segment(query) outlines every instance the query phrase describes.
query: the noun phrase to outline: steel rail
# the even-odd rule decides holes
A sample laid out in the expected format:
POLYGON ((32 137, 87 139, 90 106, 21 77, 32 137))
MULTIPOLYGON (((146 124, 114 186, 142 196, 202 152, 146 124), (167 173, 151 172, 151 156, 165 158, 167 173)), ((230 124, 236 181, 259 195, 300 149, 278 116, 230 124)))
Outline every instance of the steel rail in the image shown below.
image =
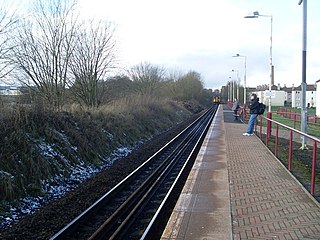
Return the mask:
MULTIPOLYGON (((168 206, 172 205, 171 200, 176 191, 181 191, 181 188, 179 188, 179 180, 183 179, 183 175, 187 170, 188 172, 187 166, 189 162, 189 158, 185 163, 174 182, 167 193, 162 202, 159 206, 153 217, 146 228, 141 237, 140 240, 151 239, 155 239, 160 237, 159 235, 159 231, 160 223, 166 213, 166 208, 167 210, 168 206)), ((190 159, 192 154, 197 154, 208 131, 212 121, 214 119, 217 108, 215 108, 213 114, 210 116, 204 131, 202 133, 195 146, 190 155, 190 159)))
MULTIPOLYGON (((91 215, 95 215, 99 212, 101 207, 110 203, 114 197, 119 191, 124 189, 127 182, 133 181, 134 176, 142 174, 144 168, 148 167, 153 159, 160 156, 164 150, 168 150, 175 141, 180 138, 184 139, 179 148, 175 146, 176 149, 171 153, 156 167, 157 171, 148 176, 140 185, 117 209, 95 232, 91 235, 90 239, 102 239, 107 237, 109 239, 120 239, 124 237, 129 226, 133 224, 134 220, 143 210, 143 206, 147 205, 149 201, 168 176, 168 169, 172 169, 179 159, 183 152, 189 145, 191 141, 195 141, 194 137, 200 139, 199 135, 193 135, 197 130, 204 123, 200 122, 208 115, 212 117, 214 109, 201 116, 192 124, 188 128, 194 127, 192 131, 188 130, 185 130, 162 148, 131 174, 118 184, 95 203, 76 218, 51 238, 52 239, 63 239, 68 238, 78 231, 78 227, 89 219, 91 215)), ((152 229, 149 226, 148 229, 152 229)))
MULTIPOLYGON (((141 191, 144 192, 135 206, 132 210, 125 212, 126 216, 125 220, 121 223, 117 229, 111 236, 105 235, 105 233, 101 228, 102 234, 98 231, 96 235, 94 234, 91 239, 101 239, 107 237, 111 240, 112 239, 125 239, 126 235, 134 221, 138 218, 139 212, 141 212, 143 208, 153 196, 157 190, 161 187, 161 185, 185 152, 186 150, 194 140, 200 136, 196 133, 200 131, 200 125, 191 132, 177 148, 150 177, 150 178, 145 181, 146 186, 142 185, 137 191, 141 191), (148 184, 152 183, 152 185, 148 184)), ((110 222, 117 222, 121 217, 114 219, 110 218, 110 222)), ((131 197, 136 198, 136 195, 131 197)))

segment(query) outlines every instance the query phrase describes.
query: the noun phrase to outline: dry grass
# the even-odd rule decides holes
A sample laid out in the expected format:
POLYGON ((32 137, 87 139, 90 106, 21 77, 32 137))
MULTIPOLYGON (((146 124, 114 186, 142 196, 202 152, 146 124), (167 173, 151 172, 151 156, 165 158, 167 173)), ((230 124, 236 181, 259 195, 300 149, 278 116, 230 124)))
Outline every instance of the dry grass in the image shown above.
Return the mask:
POLYGON ((40 106, 34 107, 19 105, 3 105, 0 109, 0 202, 12 200, 27 196, 35 196, 43 194, 41 185, 42 181, 58 175, 68 177, 71 168, 78 165, 88 165, 97 166, 104 162, 115 149, 122 146, 134 146, 138 141, 149 138, 190 117, 192 113, 174 102, 140 98, 132 98, 128 97, 96 109, 85 109, 78 105, 71 105, 58 112, 47 110, 40 106))

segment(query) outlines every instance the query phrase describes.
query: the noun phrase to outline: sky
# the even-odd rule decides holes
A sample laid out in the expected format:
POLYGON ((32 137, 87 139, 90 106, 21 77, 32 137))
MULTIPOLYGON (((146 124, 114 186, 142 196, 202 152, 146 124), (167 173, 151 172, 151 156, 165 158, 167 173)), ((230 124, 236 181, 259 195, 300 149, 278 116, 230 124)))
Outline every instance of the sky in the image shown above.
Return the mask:
MULTIPOLYGON (((270 58, 271 14, 273 18, 272 30, 272 60, 274 67, 274 84, 288 87, 301 85, 302 78, 302 5, 298 5, 299 0, 166 0, 79 0, 81 15, 91 18, 103 18, 115 24, 116 28, 115 36, 117 44, 118 58, 121 67, 125 69, 137 64, 145 62, 161 66, 170 71, 186 73, 191 70, 199 72, 206 88, 219 89, 229 81, 239 79, 244 86, 245 58, 247 63, 246 74, 247 78, 246 87, 252 87, 270 83, 270 58), (256 18, 243 18, 259 10, 259 14, 269 16, 256 18), (237 54, 247 57, 231 57, 237 54)), ((320 0, 308 0, 307 46, 307 84, 313 84, 320 79, 320 0)))

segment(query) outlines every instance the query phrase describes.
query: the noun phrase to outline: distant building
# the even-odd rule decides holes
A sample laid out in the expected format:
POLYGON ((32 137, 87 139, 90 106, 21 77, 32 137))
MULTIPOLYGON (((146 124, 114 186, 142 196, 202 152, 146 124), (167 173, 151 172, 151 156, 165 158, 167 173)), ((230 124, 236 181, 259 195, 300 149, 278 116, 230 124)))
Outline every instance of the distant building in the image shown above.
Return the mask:
POLYGON ((271 93, 268 86, 269 85, 262 85, 258 86, 256 90, 252 92, 255 92, 259 98, 260 102, 261 102, 268 106, 269 104, 269 96, 271 96, 271 106, 284 106, 286 99, 287 94, 286 93, 285 91, 281 90, 279 83, 278 86, 273 85, 271 88, 271 93))
POLYGON ((281 89, 280 84, 278 84, 278 89, 280 86, 280 90, 283 90, 285 93, 285 100, 284 105, 286 106, 290 106, 291 108, 292 100, 292 92, 294 88, 294 84, 292 84, 292 87, 287 87, 285 84, 284 87, 282 87, 281 89))
MULTIPOLYGON (((256 93, 260 100, 260 101, 267 105, 269 104, 269 96, 271 96, 271 106, 286 106, 296 108, 301 108, 301 97, 302 95, 301 90, 301 86, 295 87, 294 86, 288 87, 285 84, 282 88, 279 83, 277 86, 273 85, 270 93, 269 87, 266 83, 265 85, 260 85, 256 88, 252 88, 248 87, 247 92, 249 98, 248 101, 250 101, 250 97, 251 93, 256 93)), ((315 84, 311 84, 307 85, 306 94, 306 107, 311 108, 317 108, 317 113, 320 117, 320 92, 319 90, 317 95, 317 89, 320 89, 320 78, 315 84), (317 103, 318 103, 319 106, 317 107, 317 103)))
POLYGON ((11 96, 21 95, 22 94, 19 88, 14 86, 0 86, 0 95, 11 96))
MULTIPOLYGON (((308 108, 312 107, 316 107, 316 88, 314 84, 310 85, 307 85, 306 92, 306 103, 308 108)), ((297 87, 292 90, 292 107, 301 108, 302 104, 302 97, 301 86, 297 87)))
POLYGON ((271 95, 271 106, 275 106, 282 107, 284 106, 286 93, 284 91, 280 90, 271 90, 271 92, 270 94, 270 90, 263 90, 261 91, 257 91, 256 93, 259 98, 260 102, 264 103, 265 105, 269 106, 269 96, 271 95))

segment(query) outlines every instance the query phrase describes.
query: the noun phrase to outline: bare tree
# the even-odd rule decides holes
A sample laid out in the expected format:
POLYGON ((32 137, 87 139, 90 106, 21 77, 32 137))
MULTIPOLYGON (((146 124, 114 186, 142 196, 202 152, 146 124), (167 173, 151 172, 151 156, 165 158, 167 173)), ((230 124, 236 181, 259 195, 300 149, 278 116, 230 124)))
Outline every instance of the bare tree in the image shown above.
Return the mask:
POLYGON ((132 67, 129 71, 129 76, 133 81, 135 85, 136 90, 140 95, 149 97, 154 95, 157 89, 161 86, 160 84, 164 81, 166 72, 164 68, 148 63, 142 63, 140 64, 132 67))
POLYGON ((189 71, 188 73, 183 76, 176 82, 178 91, 177 92, 177 96, 182 100, 187 100, 194 99, 198 100, 203 90, 203 83, 201 79, 201 75, 198 73, 194 71, 189 71))
POLYGON ((124 99, 128 97, 132 94, 132 86, 133 82, 130 80, 128 76, 122 75, 117 75, 110 78, 105 82, 104 91, 102 102, 105 103, 105 104, 115 100, 124 99))
POLYGON ((12 66, 9 60, 8 55, 9 52, 12 47, 9 43, 10 37, 9 38, 9 33, 13 30, 17 22, 17 19, 15 11, 11 13, 10 12, 10 8, 5 8, 5 6, 1 6, 0 9, 0 79, 4 78, 5 76, 11 72, 12 68, 12 66))
POLYGON ((179 91, 177 82, 183 77, 183 73, 177 70, 173 70, 175 71, 170 71, 166 80, 166 88, 168 92, 169 97, 173 98, 171 99, 176 99, 179 91))
POLYGON ((23 83, 36 89, 38 94, 44 99, 53 107, 57 109, 61 108, 64 102, 64 96, 67 79, 67 72, 70 59, 74 46, 75 18, 73 15, 75 1, 38 0, 32 15, 30 17, 30 21, 23 20, 20 28, 15 37, 15 46, 12 50, 12 59, 18 71, 19 80, 23 83))
POLYGON ((87 24, 83 24, 77 31, 77 38, 74 50, 72 56, 72 61, 70 61, 70 69, 73 77, 73 81, 69 82, 70 88, 80 102, 90 107, 97 107, 101 102, 103 95, 105 86, 106 76, 115 66, 115 51, 114 30, 111 23, 103 21, 96 22, 91 21, 87 24))

